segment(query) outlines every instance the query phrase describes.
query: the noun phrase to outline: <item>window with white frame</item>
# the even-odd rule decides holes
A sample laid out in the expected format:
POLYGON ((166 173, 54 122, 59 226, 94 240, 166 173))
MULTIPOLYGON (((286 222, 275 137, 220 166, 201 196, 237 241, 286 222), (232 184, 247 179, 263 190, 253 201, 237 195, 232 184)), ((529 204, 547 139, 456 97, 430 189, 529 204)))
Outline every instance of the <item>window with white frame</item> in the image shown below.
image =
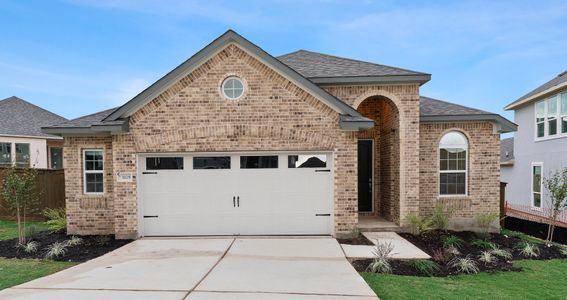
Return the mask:
POLYGON ((84 151, 83 155, 84 159, 83 167, 84 169, 84 190, 85 194, 102 194, 104 191, 104 177, 103 154, 103 150, 99 149, 89 149, 84 151))
POLYGON ((567 134, 567 92, 554 95, 544 100, 535 103, 535 135, 537 139, 540 139, 549 137, 566 136, 567 134))
POLYGON ((12 158, 11 149, 12 144, 10 143, 0 143, 0 166, 11 166, 12 164, 12 158))
POLYGON ((532 174, 532 206, 537 208, 541 208, 542 198, 542 163, 533 163, 531 172, 532 174))
POLYGON ((467 179, 468 149, 468 142, 466 137, 461 133, 456 131, 452 131, 447 133, 441 138, 439 146, 440 159, 439 163, 440 181, 439 193, 443 196, 463 196, 467 194, 467 179))
POLYGON ((16 167, 30 167, 30 144, 24 143, 16 143, 15 146, 16 167))

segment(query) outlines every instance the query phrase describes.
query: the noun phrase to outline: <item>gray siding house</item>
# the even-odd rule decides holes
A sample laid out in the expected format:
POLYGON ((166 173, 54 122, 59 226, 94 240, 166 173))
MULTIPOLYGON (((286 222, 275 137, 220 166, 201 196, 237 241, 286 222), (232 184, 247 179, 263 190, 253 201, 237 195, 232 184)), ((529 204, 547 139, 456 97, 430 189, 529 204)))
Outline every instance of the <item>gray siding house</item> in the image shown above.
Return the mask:
POLYGON ((513 138, 501 140, 501 181, 507 183, 505 199, 512 208, 543 215, 550 204, 548 195, 542 184, 542 179, 548 176, 554 171, 567 167, 567 70, 556 77, 506 106, 505 110, 513 110, 515 114, 515 122, 519 126, 513 138))

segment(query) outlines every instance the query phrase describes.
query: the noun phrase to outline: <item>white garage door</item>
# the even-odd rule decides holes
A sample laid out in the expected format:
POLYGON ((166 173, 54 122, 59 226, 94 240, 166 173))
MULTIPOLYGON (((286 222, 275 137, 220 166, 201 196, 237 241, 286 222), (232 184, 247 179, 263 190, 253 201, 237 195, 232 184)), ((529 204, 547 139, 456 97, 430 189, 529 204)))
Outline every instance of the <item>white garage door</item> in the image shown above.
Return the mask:
POLYGON ((191 235, 258 235, 331 234, 332 191, 331 154, 327 153, 245 154, 211 154, 198 155, 139 155, 139 191, 143 224, 142 234, 146 236, 191 235))

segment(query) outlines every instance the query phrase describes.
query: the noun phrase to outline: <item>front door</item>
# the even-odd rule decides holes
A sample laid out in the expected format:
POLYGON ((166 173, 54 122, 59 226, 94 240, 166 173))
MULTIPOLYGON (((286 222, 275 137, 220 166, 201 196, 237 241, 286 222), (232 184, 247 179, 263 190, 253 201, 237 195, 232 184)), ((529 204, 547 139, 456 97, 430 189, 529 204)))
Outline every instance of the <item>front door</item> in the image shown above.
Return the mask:
POLYGON ((372 212, 372 193, 372 187, 373 145, 373 140, 359 140, 358 143, 358 208, 359 212, 372 212))

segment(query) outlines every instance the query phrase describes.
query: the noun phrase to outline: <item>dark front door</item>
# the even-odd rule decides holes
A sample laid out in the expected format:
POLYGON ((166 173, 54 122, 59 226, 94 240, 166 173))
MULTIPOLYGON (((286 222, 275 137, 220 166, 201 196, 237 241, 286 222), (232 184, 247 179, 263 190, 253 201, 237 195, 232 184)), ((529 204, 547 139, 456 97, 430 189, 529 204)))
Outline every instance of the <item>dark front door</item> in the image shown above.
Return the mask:
POLYGON ((373 141, 369 140, 359 140, 358 143, 358 210, 361 212, 372 212, 372 170, 373 162, 372 158, 373 154, 373 141))

